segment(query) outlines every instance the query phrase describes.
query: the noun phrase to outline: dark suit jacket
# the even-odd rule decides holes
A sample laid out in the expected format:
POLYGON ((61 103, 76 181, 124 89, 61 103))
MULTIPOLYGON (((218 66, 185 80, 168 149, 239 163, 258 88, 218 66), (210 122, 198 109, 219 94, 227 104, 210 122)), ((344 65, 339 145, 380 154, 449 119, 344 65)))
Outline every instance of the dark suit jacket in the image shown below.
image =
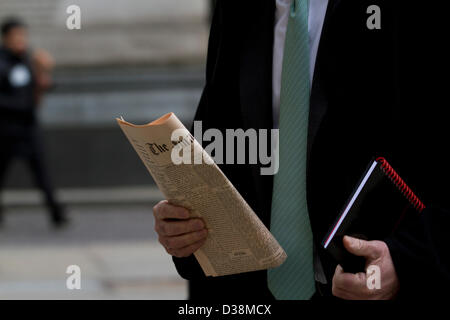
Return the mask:
MULTIPOLYGON (((443 31, 439 28, 427 33, 433 21, 418 18, 433 17, 424 6, 417 7, 410 1, 375 1, 330 0, 319 49, 312 88, 309 126, 307 183, 309 212, 315 241, 329 284, 321 294, 331 296, 331 280, 337 264, 318 246, 373 156, 384 156, 426 204, 427 208, 420 216, 412 211, 397 232, 386 240, 389 247, 401 285, 400 297, 426 297, 439 296, 450 284, 448 244, 445 231, 450 222, 446 182, 450 176, 445 154, 448 132, 444 117, 441 92, 435 73, 444 66, 436 48, 441 42, 431 41, 443 31), (373 4, 380 5, 382 12, 382 30, 370 30, 366 27, 367 7, 373 4), (422 21, 418 26, 411 26, 411 21, 422 21)), ((272 128, 272 59, 275 0, 255 0, 235 1, 218 1, 213 20, 208 51, 206 84, 195 118, 203 121, 203 128, 244 128, 272 128)), ((217 278, 205 278, 195 259, 193 256, 186 258, 173 258, 180 276, 190 280, 190 298, 216 299, 229 298, 271 298, 264 271, 217 278)), ((221 168, 265 224, 269 227, 273 176, 260 176, 259 165, 222 165, 221 168)))

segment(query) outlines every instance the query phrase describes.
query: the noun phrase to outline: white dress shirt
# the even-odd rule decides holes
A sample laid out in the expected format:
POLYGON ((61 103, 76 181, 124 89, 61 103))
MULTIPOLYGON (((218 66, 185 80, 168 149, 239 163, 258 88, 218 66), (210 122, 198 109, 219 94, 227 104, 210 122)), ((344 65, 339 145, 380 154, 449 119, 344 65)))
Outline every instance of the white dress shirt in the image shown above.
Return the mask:
MULTIPOLYGON (((274 31, 273 64, 273 75, 272 82, 273 100, 274 126, 278 128, 279 108, 280 100, 281 78, 283 59, 285 37, 290 11, 292 0, 276 0, 276 7, 274 31)), ((309 0, 309 19, 308 23, 310 52, 310 78, 311 84, 313 78, 315 63, 323 25, 328 4, 328 0, 309 0)))

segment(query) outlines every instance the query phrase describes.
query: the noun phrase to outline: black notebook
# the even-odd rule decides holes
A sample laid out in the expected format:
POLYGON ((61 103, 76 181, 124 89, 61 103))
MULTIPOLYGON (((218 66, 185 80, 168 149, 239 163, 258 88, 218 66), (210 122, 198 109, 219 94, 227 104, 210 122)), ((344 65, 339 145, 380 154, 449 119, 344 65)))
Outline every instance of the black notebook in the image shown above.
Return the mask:
POLYGON ((339 215, 322 242, 323 246, 343 268, 345 272, 357 273, 365 270, 365 261, 363 257, 358 257, 351 254, 344 248, 342 241, 344 236, 347 235, 367 240, 382 240, 393 232, 409 209, 413 208, 420 212, 425 208, 423 204, 384 158, 378 158, 370 163, 366 171, 339 215))

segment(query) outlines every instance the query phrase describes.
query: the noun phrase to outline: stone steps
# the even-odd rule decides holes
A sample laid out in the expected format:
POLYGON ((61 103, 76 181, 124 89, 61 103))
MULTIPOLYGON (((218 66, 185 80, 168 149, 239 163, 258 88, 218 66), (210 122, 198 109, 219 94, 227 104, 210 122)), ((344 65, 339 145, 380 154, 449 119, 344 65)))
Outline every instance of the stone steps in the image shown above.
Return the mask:
POLYGON ((13 15, 22 17, 30 27, 31 38, 33 46, 45 48, 53 54, 57 66, 103 65, 105 64, 138 63, 167 64, 205 61, 208 32, 208 22, 209 8, 207 0, 183 0, 181 6, 179 0, 117 0, 113 1, 105 0, 78 0, 77 4, 81 9, 81 30, 68 30, 66 26, 67 15, 66 8, 73 3, 68 0, 1 0, 0 5, 0 20, 7 16, 13 15))

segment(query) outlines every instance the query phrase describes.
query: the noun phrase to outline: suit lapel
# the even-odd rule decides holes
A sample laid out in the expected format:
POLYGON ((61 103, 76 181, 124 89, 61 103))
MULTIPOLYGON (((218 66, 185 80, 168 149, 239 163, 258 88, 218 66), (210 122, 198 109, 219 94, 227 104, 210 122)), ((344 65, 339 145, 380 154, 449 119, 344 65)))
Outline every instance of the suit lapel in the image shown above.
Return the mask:
MULTIPOLYGON (((244 129, 252 128, 257 129, 273 129, 272 96, 272 72, 273 50, 273 31, 275 12, 275 0, 244 0, 239 5, 239 10, 245 10, 238 36, 240 49, 239 54, 239 86, 241 118, 244 129)), ((272 198, 273 176, 262 176, 258 165, 251 165, 249 168, 252 176, 255 195, 255 201, 253 209, 257 212, 267 226, 270 226, 271 198, 272 198)))
POLYGON ((343 0, 329 0, 324 22, 319 46, 317 54, 313 80, 311 91, 308 136, 308 160, 310 157, 310 153, 324 116, 325 116, 329 106, 327 96, 324 90, 324 83, 323 64, 328 54, 330 54, 329 50, 327 50, 328 37, 330 26, 331 18, 339 4, 343 0))
POLYGON ((239 83, 241 108, 245 128, 272 128, 273 119, 272 110, 272 72, 273 50, 273 31, 275 8, 275 0, 253 0, 249 5, 243 19, 240 38, 241 40, 240 60, 239 83))

